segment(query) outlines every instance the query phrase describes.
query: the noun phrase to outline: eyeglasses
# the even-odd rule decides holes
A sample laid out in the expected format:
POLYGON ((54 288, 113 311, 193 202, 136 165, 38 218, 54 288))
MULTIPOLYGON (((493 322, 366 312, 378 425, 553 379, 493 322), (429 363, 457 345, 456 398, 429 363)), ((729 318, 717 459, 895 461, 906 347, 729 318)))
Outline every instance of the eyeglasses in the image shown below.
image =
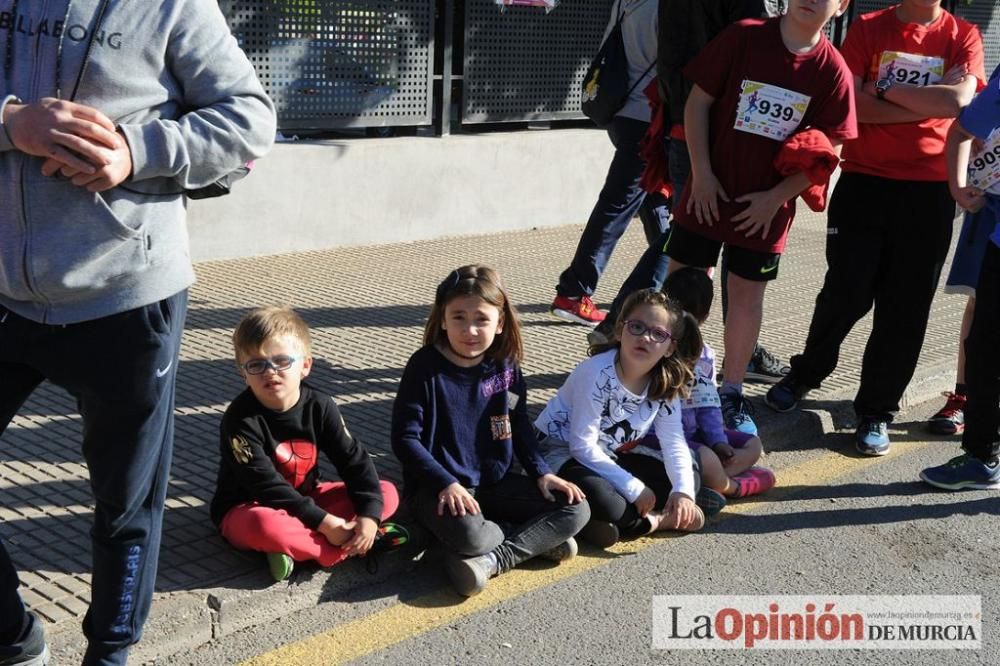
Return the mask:
POLYGON ((626 331, 631 335, 638 337, 644 336, 648 333, 650 339, 655 343, 660 344, 672 339, 672 334, 668 331, 659 327, 652 327, 639 320, 627 320, 624 322, 626 331))
POLYGON ((269 369, 279 372, 288 370, 299 358, 287 355, 279 355, 269 358, 263 358, 253 359, 246 362, 241 367, 245 372, 251 375, 257 375, 262 374, 269 369))

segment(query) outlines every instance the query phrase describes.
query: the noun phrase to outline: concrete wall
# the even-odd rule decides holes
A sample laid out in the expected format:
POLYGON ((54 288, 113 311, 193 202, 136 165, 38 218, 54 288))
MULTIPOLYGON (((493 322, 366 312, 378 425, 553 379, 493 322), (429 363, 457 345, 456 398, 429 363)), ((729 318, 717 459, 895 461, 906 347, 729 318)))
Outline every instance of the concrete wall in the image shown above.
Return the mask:
POLYGON ((341 246, 404 242, 444 236, 571 224, 585 222, 601 188, 613 151, 605 132, 585 128, 468 135, 280 143, 228 197, 189 203, 189 222, 193 257, 196 261, 271 254, 341 246))

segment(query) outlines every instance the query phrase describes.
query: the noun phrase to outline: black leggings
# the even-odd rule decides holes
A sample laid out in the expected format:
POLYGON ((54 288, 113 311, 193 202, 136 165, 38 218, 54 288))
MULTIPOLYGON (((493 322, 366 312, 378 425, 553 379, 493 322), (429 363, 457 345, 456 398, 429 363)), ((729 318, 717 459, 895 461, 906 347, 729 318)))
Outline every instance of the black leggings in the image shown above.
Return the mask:
MULTIPOLYGON (((614 523, 618 528, 623 539, 636 538, 648 533, 652 527, 650 521, 640 516, 634 504, 628 501, 605 479, 589 468, 573 459, 561 466, 559 473, 561 477, 578 485, 586 495, 591 508, 592 519, 614 523)), ((654 510, 662 510, 671 494, 672 486, 662 461, 650 456, 631 453, 618 456, 617 464, 642 482, 653 491, 656 498, 654 510)))

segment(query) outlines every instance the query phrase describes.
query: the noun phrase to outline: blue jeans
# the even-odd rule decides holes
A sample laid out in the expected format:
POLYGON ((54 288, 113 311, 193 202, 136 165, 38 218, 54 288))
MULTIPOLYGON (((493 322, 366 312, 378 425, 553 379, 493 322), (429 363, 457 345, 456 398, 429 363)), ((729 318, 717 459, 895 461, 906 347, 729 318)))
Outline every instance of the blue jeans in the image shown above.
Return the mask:
MULTIPOLYGON (((650 244, 629 276, 621 287, 612 304, 602 329, 611 330, 626 298, 635 291, 648 288, 660 289, 667 275, 669 260, 664 250, 670 232, 668 224, 650 244)), ((681 193, 690 173, 690 161, 686 143, 678 140, 669 140, 667 148, 671 184, 674 190, 674 201, 679 201, 681 193)))
MULTIPOLYGON (((0 307, 0 435, 35 388, 45 379, 67 390, 76 399, 83 422, 83 455, 88 467, 96 507, 91 531, 93 567, 91 603, 82 625, 88 644, 84 665, 125 665, 129 646, 138 641, 153 597, 173 441, 174 391, 179 348, 187 304, 186 290, 160 302, 96 320, 63 326, 42 324, 27 320, 0 307)), ((0 543, 0 608, 17 607, 18 580, 8 553, 0 543)))
POLYGON ((616 150, 608 171, 604 185, 580 239, 570 266, 561 274, 556 288, 558 295, 575 298, 592 295, 616 245, 637 212, 642 222, 647 242, 652 243, 668 226, 669 213, 666 199, 659 194, 647 195, 638 183, 646 166, 639 153, 641 141, 648 127, 648 123, 629 118, 616 116, 607 132, 616 150))

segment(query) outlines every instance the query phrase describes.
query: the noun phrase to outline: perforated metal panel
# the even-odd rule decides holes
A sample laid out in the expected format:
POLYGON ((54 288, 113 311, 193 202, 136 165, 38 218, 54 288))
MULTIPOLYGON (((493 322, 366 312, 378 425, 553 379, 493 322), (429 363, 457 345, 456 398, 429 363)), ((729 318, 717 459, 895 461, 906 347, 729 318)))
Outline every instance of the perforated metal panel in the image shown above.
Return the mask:
POLYGON ((547 15, 542 8, 524 7, 509 7, 502 14, 493 0, 467 0, 465 4, 464 37, 464 91, 462 121, 468 123, 570 119, 584 118, 580 109, 582 80, 596 51, 610 16, 611 0, 565 0, 547 15))
POLYGON ((432 98, 434 31, 433 0, 223 0, 220 4, 239 43, 253 63, 264 86, 277 106, 280 129, 323 129, 401 125, 429 125, 432 121, 432 98))
POLYGON ((966 5, 961 1, 956 8, 955 14, 977 25, 980 29, 982 34, 987 76, 1000 62, 1000 8, 994 0, 976 0, 970 5, 966 5))

